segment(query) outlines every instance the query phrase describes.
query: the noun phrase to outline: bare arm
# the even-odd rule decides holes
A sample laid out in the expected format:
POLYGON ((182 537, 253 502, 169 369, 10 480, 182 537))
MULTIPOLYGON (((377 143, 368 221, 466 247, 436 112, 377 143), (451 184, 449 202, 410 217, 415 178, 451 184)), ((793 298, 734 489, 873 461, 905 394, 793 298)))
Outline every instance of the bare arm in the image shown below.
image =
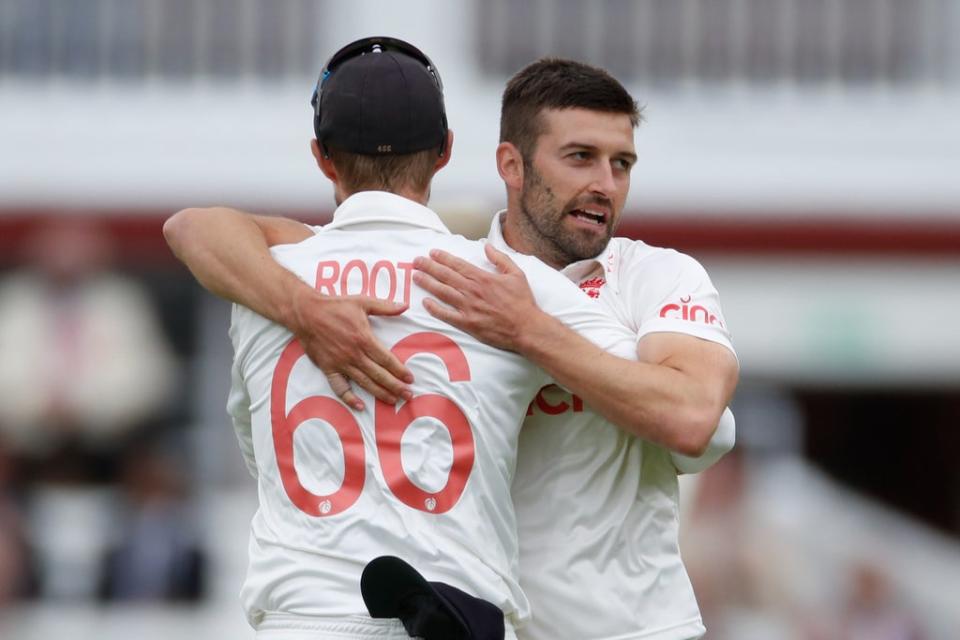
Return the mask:
POLYGON ((412 381, 412 376, 393 354, 377 341, 369 326, 368 314, 391 315, 402 313, 406 307, 389 302, 361 296, 333 297, 322 295, 274 260, 269 251, 271 245, 300 242, 314 234, 306 225, 289 219, 254 215, 223 207, 204 209, 184 209, 165 221, 163 233, 173 253, 184 262, 202 286, 218 296, 243 305, 288 328, 297 336, 311 360, 328 375, 333 390, 350 406, 362 410, 363 404, 350 388, 351 379, 381 400, 391 403, 409 395, 405 382, 412 381))
POLYGON ((172 251, 190 270, 200 284, 212 293, 228 300, 239 303, 276 322, 289 327, 294 321, 293 301, 298 291, 311 288, 274 260, 268 247, 279 244, 300 242, 314 234, 305 224, 287 219, 253 215, 227 208, 216 207, 205 209, 185 209, 171 216, 163 226, 164 235, 172 251))
POLYGON ((418 271, 417 282, 450 307, 427 301, 427 309, 434 315, 466 331, 488 344, 520 353, 550 373, 556 381, 578 394, 599 413, 625 430, 684 455, 697 456, 704 452, 736 385, 739 370, 735 357, 724 347, 695 337, 673 333, 651 333, 637 342, 638 361, 628 361, 605 352, 538 308, 522 272, 503 254, 488 246, 487 254, 500 273, 488 273, 443 252, 431 252, 432 260, 419 259, 414 263, 418 271))

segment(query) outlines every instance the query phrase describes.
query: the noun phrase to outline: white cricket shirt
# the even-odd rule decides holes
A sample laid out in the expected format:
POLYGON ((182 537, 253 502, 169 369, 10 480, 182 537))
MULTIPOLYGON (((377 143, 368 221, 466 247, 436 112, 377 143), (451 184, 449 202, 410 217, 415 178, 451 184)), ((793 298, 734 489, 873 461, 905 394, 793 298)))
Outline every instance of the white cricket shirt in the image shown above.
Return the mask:
MULTIPOLYGON (((521 583, 534 611, 531 620, 517 635, 526 640, 555 640, 559 638, 583 640, 684 640, 700 637, 704 632, 697 603, 678 548, 678 487, 675 460, 669 451, 626 433, 586 407, 579 398, 553 385, 540 392, 531 406, 521 436, 513 493, 519 526, 521 583)), ((678 332, 716 342, 732 349, 719 304, 718 294, 700 264, 684 254, 616 237, 597 258, 571 264, 562 271, 604 310, 632 332, 635 341, 652 332, 678 332)), ((498 213, 493 222, 489 239, 496 247, 517 256, 504 242, 498 213)))
MULTIPOLYGON (((491 348, 431 316, 422 306, 425 292, 412 283, 412 260, 438 247, 489 270, 481 243, 450 234, 431 209, 385 192, 362 192, 347 199, 335 212, 333 222, 302 243, 273 248, 274 259, 327 295, 364 294, 410 303, 401 317, 370 317, 374 333, 414 372, 413 400, 389 407, 368 397, 365 412, 349 411, 333 394, 324 375, 312 365, 288 331, 245 308, 235 305, 230 333, 235 351, 232 389, 228 405, 246 461, 258 481, 259 507, 252 521, 249 569, 240 597, 253 627, 266 618, 272 626, 313 618, 336 619, 367 615, 358 587, 363 566, 377 555, 392 554, 407 560, 429 579, 446 582, 498 605, 515 626, 528 618, 528 604, 518 585, 516 523, 510 495, 520 425, 531 400, 548 379, 543 371, 515 354, 491 348)), ((525 272, 540 306, 596 343, 627 357, 634 351, 633 336, 589 300, 570 281, 533 257, 516 261, 525 272)))

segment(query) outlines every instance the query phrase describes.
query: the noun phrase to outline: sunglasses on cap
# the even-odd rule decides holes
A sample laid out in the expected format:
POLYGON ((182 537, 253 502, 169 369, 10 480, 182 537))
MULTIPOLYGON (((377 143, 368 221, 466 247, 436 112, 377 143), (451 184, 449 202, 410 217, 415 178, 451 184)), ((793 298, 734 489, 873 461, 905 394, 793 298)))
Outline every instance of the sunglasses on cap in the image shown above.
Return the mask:
POLYGON ((348 60, 371 53, 390 51, 401 53, 423 64, 433 79, 442 96, 443 85, 438 71, 430 59, 424 53, 414 46, 400 39, 389 37, 368 37, 353 42, 343 47, 331 56, 322 69, 310 102, 315 112, 315 116, 319 121, 322 90, 327 80, 335 71, 338 67, 348 60))

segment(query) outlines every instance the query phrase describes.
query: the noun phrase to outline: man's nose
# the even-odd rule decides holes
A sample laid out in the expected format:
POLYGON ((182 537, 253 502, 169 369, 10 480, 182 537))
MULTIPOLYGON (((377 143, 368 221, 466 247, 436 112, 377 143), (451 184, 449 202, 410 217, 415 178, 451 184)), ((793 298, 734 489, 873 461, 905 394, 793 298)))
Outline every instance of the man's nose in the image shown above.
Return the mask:
POLYGON ((614 173, 613 168, 609 162, 598 163, 590 188, 592 192, 606 196, 608 198, 612 199, 618 190, 618 186, 614 177, 614 173))

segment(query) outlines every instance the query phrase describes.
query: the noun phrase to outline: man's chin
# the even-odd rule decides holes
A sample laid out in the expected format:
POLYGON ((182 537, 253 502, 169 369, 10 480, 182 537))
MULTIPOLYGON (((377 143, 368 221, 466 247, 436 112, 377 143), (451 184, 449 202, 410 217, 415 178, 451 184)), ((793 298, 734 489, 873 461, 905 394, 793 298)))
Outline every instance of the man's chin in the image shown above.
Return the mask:
POLYGON ((568 255, 574 259, 571 261, 578 261, 596 258, 604 251, 609 241, 605 240, 601 242, 577 243, 574 245, 568 245, 567 250, 568 255))
POLYGON ((609 227, 598 225, 594 228, 587 228, 579 224, 574 226, 569 225, 566 231, 573 242, 568 243, 567 247, 572 255, 582 256, 577 259, 586 259, 595 257, 605 250, 611 238, 609 227))

